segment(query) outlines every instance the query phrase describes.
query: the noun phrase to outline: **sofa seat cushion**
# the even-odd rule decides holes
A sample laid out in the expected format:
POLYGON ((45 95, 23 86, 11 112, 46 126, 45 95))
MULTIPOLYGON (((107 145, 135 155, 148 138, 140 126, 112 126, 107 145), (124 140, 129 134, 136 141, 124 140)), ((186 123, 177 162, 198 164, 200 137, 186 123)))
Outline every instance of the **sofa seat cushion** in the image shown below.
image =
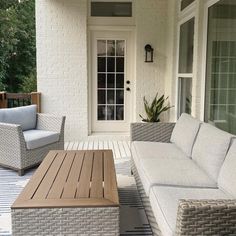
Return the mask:
POLYGON ((206 199, 232 199, 232 197, 224 192, 218 189, 213 189, 191 188, 172 187, 162 186, 157 186, 151 188, 150 195, 150 201, 153 212, 160 229, 165 236, 170 236, 174 235, 176 227, 177 213, 179 201, 181 199, 193 199, 197 200, 206 199))
POLYGON ((230 148, 228 152, 220 172, 218 180, 218 184, 219 188, 223 189, 235 197, 236 197, 236 139, 234 139, 230 148))
POLYGON ((200 129, 195 143, 193 148, 192 157, 201 168, 204 169, 207 174, 216 181, 217 181, 220 170, 222 166, 232 138, 232 135, 213 126, 209 124, 202 124, 200 129))
POLYGON ((162 158, 185 159, 188 157, 174 144, 170 143, 168 143, 150 142, 138 141, 134 141, 131 145, 131 150, 132 156, 137 166, 141 159, 147 159, 151 158, 156 159, 162 158))
POLYGON ((46 145, 59 141, 59 138, 60 134, 55 132, 50 131, 38 130, 27 130, 29 131, 24 131, 23 133, 26 143, 27 149, 34 149, 45 146, 46 145))
POLYGON ((29 105, 31 106, 26 106, 14 108, 0 109, 0 122, 5 123, 16 124, 20 125, 23 131, 28 130, 35 129, 36 125, 37 113, 37 106, 35 105, 29 105))
POLYGON ((187 114, 183 113, 177 121, 172 133, 170 141, 180 148, 188 157, 191 157, 192 149, 201 123, 200 121, 187 114))
POLYGON ((160 159, 146 159, 142 160, 140 165, 144 175, 142 175, 142 181, 146 194, 149 195, 150 189, 151 187, 156 185, 175 186, 195 187, 204 188, 217 188, 217 183, 213 180, 192 160, 187 158, 185 159, 177 159, 162 158, 160 159))

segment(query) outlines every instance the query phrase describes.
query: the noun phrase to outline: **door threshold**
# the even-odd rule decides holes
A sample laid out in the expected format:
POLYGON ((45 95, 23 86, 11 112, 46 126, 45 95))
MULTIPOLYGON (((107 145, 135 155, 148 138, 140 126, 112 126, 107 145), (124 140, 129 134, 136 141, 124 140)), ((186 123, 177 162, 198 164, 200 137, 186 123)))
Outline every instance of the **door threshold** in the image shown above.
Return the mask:
POLYGON ((123 141, 121 140, 128 141, 130 140, 130 134, 127 132, 94 132, 92 133, 88 136, 88 140, 118 140, 123 141))

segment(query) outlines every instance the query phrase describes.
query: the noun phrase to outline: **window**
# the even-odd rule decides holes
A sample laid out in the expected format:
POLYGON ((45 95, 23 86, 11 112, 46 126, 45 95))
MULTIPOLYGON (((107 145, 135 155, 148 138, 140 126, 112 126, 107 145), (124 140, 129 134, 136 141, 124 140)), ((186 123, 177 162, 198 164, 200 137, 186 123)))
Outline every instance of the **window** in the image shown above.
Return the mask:
POLYGON ((96 17, 132 17, 132 2, 97 2, 93 1, 95 2, 91 2, 91 16, 96 17))
POLYGON ((191 18, 191 19, 181 25, 180 26, 179 49, 179 57, 178 72, 177 76, 178 80, 178 116, 179 116, 183 113, 187 113, 191 114, 192 98, 192 93, 193 59, 194 37, 194 18, 191 18))
POLYGON ((184 113, 182 112, 186 113, 191 114, 192 98, 192 78, 179 78, 178 84, 179 86, 178 90, 179 94, 178 93, 179 104, 178 111, 179 109, 179 114, 184 113))
POLYGON ((236 6, 234 1, 222 0, 209 8, 208 17, 208 31, 207 54, 206 77, 205 106, 205 121, 212 123, 219 128, 234 134, 236 134, 236 6))
POLYGON ((196 0, 181 0, 181 12, 183 10, 194 2, 196 0))

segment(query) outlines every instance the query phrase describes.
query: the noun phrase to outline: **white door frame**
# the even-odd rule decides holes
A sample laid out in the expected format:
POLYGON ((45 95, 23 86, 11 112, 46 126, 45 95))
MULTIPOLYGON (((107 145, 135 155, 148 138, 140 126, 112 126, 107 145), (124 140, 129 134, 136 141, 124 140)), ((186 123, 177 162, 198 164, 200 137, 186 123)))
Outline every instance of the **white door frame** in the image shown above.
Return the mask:
POLYGON ((90 136, 93 132, 92 128, 93 116, 92 118, 93 112, 93 99, 92 93, 93 89, 92 82, 92 65, 93 61, 92 42, 92 36, 95 31, 104 31, 125 32, 129 32, 130 34, 131 45, 132 47, 130 50, 130 59, 132 62, 130 66, 130 69, 129 76, 132 80, 131 84, 129 86, 131 90, 130 99, 130 121, 131 123, 134 119, 134 112, 135 114, 134 105, 135 83, 135 74, 134 70, 135 66, 135 27, 133 26, 89 26, 88 29, 88 122, 88 132, 90 136))

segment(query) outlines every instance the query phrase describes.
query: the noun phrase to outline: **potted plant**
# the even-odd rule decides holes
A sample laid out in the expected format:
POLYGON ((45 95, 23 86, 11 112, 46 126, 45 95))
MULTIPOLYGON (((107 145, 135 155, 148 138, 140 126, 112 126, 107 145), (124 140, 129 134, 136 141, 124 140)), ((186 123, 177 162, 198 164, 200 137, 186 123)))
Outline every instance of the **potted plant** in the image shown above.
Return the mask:
POLYGON ((168 97, 164 98, 166 97, 163 95, 162 96, 158 98, 158 92, 155 97, 151 103, 152 104, 149 104, 145 97, 143 98, 145 111, 147 117, 145 118, 141 115, 139 113, 139 115, 142 119, 143 122, 160 122, 160 115, 164 112, 170 109, 173 106, 166 105, 166 101, 168 100, 168 97))

